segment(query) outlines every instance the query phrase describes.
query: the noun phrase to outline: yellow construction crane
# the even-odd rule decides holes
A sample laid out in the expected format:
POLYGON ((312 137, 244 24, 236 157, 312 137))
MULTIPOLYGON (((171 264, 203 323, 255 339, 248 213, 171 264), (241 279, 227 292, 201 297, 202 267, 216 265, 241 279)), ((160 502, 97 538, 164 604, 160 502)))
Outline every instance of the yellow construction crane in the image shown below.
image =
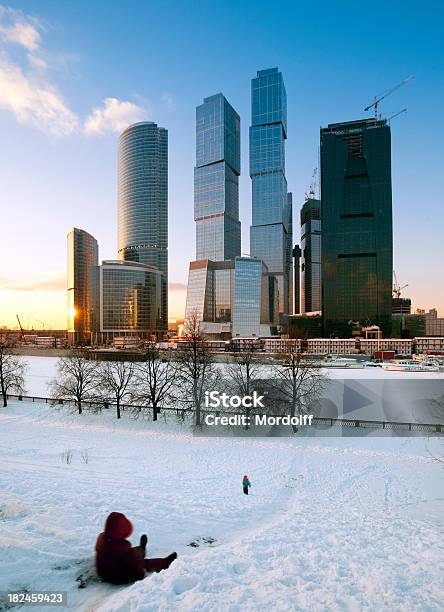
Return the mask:
POLYGON ((379 97, 375 97, 374 101, 371 104, 364 108, 364 111, 368 111, 372 108, 374 108, 374 114, 375 118, 378 118, 378 106, 381 101, 390 95, 395 91, 410 81, 414 79, 414 76, 409 76, 395 86, 379 97))

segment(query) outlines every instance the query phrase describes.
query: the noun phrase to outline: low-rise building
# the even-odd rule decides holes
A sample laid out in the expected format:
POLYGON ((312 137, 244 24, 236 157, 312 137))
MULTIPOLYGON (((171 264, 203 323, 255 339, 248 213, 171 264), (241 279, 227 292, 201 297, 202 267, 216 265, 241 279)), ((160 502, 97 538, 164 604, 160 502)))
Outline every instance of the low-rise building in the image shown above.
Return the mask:
POLYGON ((416 337, 414 340, 414 350, 416 354, 429 354, 444 355, 444 337, 416 337))

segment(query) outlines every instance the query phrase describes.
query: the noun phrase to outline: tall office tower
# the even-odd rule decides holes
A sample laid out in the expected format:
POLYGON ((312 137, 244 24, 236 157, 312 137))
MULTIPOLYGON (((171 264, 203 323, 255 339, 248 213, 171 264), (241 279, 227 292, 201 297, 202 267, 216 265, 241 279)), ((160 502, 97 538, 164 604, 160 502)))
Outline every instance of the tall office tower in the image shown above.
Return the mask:
POLYGON ((241 254, 241 231, 239 217, 239 189, 238 185, 240 170, 240 117, 221 93, 204 99, 204 103, 196 108, 196 165, 194 173, 194 216, 196 223, 196 260, 205 260, 220 261, 232 259, 241 254))
POLYGON ((321 310, 321 204, 320 200, 312 198, 308 198, 302 207, 301 213, 301 312, 303 313, 321 310))
POLYGON ((300 314, 301 310, 301 292, 300 273, 301 275, 300 266, 301 250, 299 245, 295 245, 292 252, 293 260, 293 293, 294 297, 293 302, 294 306, 293 311, 294 314, 300 314))
POLYGON ((383 335, 389 336, 391 328, 393 249, 391 175, 391 138, 390 127, 385 120, 375 118, 328 125, 320 131, 321 153, 321 172, 322 276, 322 303, 324 330, 326 336, 351 336, 351 321, 380 326, 383 335))
POLYGON ((68 282, 67 293, 68 315, 68 336, 70 344, 75 345, 89 343, 91 330, 90 311, 90 302, 89 273, 91 268, 98 265, 98 244, 95 238, 84 230, 73 228, 69 232, 67 237, 68 251, 68 269, 67 276, 68 282))
MULTIPOLYGON (((291 272, 291 241, 289 237, 291 221, 291 200, 287 193, 287 183, 285 175, 285 140, 287 136, 287 120, 286 93, 282 75, 276 67, 271 69, 258 71, 256 78, 252 79, 252 124, 250 128, 250 174, 252 181, 252 225, 250 229, 250 252, 252 256, 262 260, 267 266, 271 276, 276 277, 279 294, 279 313, 289 313, 290 309, 289 289, 291 272)), ((277 319, 276 312, 273 319, 277 319)))
POLYGON ((159 127, 154 122, 141 122, 130 126, 120 135, 119 142, 118 169, 118 254, 120 260, 137 262, 153 266, 161 272, 161 316, 159 322, 159 330, 167 330, 168 318, 168 133, 166 129, 159 127))

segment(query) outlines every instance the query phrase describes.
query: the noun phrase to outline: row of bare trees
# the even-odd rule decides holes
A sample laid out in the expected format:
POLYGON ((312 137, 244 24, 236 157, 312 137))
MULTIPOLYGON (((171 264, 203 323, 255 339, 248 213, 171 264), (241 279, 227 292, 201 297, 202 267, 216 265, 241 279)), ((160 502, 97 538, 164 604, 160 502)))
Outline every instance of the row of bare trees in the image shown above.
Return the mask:
MULTIPOLYGON (((290 353, 282 356, 277 363, 267 367, 262 364, 256 351, 252 350, 236 354, 226 367, 218 367, 210 350, 199 330, 199 319, 193 314, 186 322, 184 342, 172 357, 163 355, 154 343, 148 343, 141 363, 123 362, 97 362, 88 360, 86 354, 81 351, 76 351, 58 361, 58 375, 50 384, 52 398, 56 400, 73 400, 80 414, 86 401, 99 401, 116 405, 117 418, 121 417, 122 405, 129 404, 142 406, 151 409, 155 421, 164 406, 179 408, 192 413, 196 427, 202 426, 206 392, 220 390, 243 397, 256 391, 265 393, 267 398, 267 408, 275 413, 286 412, 293 416, 308 413, 323 389, 325 378, 320 369, 302 360, 300 354, 290 353)), ((236 413, 243 412, 249 417, 252 408, 240 406, 236 413)))
POLYGON ((141 404, 153 410, 153 419, 156 420, 162 406, 169 404, 172 398, 170 393, 175 382, 174 369, 174 363, 167 358, 162 356, 154 343, 150 343, 146 348, 143 361, 139 363, 120 361, 98 362, 88 359, 88 355, 82 350, 76 350, 58 360, 56 376, 49 384, 52 399, 74 401, 80 415, 86 402, 102 402, 106 404, 113 403, 116 407, 117 418, 121 418, 122 406, 127 403, 141 404))
MULTIPOLYGON (((252 395, 255 390, 266 393, 268 408, 278 414, 281 408, 292 416, 309 413, 324 388, 325 377, 320 368, 304 360, 299 353, 290 352, 280 357, 277 362, 265 367, 255 350, 237 353, 226 367, 218 367, 205 339, 199 331, 199 320, 197 315, 191 315, 186 322, 185 341, 172 357, 161 353, 154 342, 146 346, 143 360, 139 363, 119 361, 99 362, 89 359, 85 350, 75 350, 58 360, 56 377, 49 383, 51 397, 55 400, 69 400, 74 402, 80 415, 86 402, 112 403, 116 406, 117 418, 121 417, 122 405, 129 404, 142 406, 151 410, 155 421, 164 406, 180 408, 193 414, 194 424, 198 427, 202 426, 206 393, 217 389, 241 396, 252 395)), ((5 340, 0 338, 0 386, 4 407, 7 403, 7 394, 12 392, 23 393, 26 364, 14 352, 13 346, 5 340)), ((244 411, 250 417, 251 407, 239 408, 236 412, 244 411)))

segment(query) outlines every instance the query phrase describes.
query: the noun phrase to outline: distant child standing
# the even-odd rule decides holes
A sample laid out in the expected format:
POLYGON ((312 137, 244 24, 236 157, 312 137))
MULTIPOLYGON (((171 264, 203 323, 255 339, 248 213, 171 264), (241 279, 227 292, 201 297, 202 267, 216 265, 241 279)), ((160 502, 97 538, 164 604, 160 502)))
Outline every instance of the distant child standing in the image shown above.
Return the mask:
POLYGON ((250 486, 251 488, 251 484, 249 480, 247 475, 244 475, 242 482, 243 489, 243 493, 246 495, 248 495, 249 491, 248 490, 250 486))

